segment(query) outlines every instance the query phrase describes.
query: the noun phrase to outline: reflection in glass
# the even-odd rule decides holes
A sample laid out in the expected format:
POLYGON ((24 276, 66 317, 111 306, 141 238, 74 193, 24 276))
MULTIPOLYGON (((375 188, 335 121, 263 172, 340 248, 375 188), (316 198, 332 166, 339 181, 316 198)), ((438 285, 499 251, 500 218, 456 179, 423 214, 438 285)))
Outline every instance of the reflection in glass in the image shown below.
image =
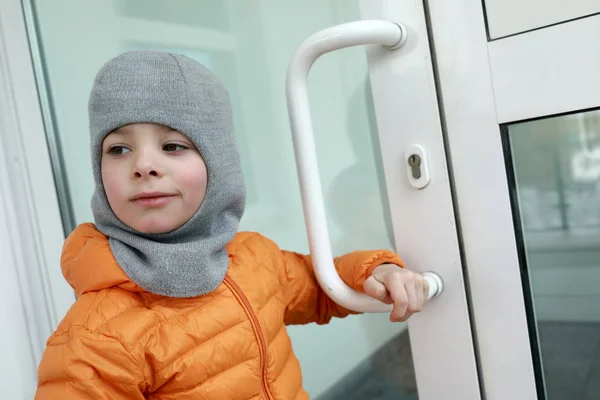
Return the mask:
MULTIPOLYGON (((248 193, 247 210, 240 229, 257 231, 275 240, 282 248, 302 252, 308 250, 285 99, 285 74, 291 55, 304 39, 318 30, 360 18, 357 2, 343 0, 278 1, 130 0, 85 2, 74 0, 28 0, 36 18, 28 23, 28 33, 40 37, 40 54, 33 54, 37 69, 44 72, 45 85, 39 87, 41 96, 52 104, 44 118, 54 129, 60 152, 52 155, 55 166, 63 162, 69 196, 61 201, 63 213, 72 212, 77 223, 92 220, 89 203, 93 188, 89 151, 87 99, 96 72, 106 60, 126 50, 151 49, 183 53, 203 63, 217 75, 229 89, 248 193)), ((313 68, 309 81, 311 106, 332 244, 335 254, 357 249, 394 248, 364 49, 356 48, 337 52, 320 59, 313 68)), ((404 324, 391 324, 386 314, 375 314, 337 320, 326 326, 291 327, 290 334, 304 373, 304 386, 313 399, 415 399, 417 395, 408 336, 404 324)))
POLYGON ((547 395, 549 399, 600 399, 600 275, 600 111, 590 111, 509 125, 508 130, 518 205, 518 213, 523 234, 528 272, 532 292, 547 395))

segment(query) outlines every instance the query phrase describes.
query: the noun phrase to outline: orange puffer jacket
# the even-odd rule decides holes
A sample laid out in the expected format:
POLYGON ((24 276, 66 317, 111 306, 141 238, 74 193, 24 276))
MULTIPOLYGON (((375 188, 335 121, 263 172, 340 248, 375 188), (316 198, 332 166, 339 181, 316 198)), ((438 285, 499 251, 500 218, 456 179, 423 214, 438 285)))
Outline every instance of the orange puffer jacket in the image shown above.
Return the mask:
MULTIPOLYGON (((351 313, 332 302, 319 287, 314 275, 309 257, 281 250, 271 241, 255 233, 238 233, 228 246, 230 265, 225 279, 219 287, 209 294, 187 299, 168 298, 146 292, 131 281, 120 268, 111 253, 108 240, 90 224, 82 224, 70 235, 65 244, 62 259, 63 274, 76 292, 77 300, 49 340, 39 368, 37 400, 95 399, 216 400, 269 399, 305 399, 309 397, 302 387, 300 365, 294 354, 285 324, 327 323, 332 317, 343 317, 351 313)), ((402 263, 396 254, 388 251, 365 251, 351 253, 336 260, 336 266, 345 282, 358 290, 374 268, 383 263, 402 263)))

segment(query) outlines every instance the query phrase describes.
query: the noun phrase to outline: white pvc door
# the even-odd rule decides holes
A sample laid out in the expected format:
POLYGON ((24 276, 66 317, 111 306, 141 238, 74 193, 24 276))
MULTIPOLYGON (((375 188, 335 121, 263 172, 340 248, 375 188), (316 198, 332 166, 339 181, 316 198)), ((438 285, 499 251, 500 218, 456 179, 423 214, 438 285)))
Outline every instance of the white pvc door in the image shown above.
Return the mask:
MULTIPOLYGON (((316 63, 309 80, 309 94, 331 241, 335 255, 355 249, 390 248, 397 250, 412 270, 437 272, 444 281, 444 292, 409 322, 410 342, 405 324, 391 324, 386 314, 367 314, 333 322, 327 326, 290 327, 293 345, 304 370, 304 385, 312 397, 322 399, 480 399, 480 389, 442 131, 425 13, 422 1, 282 1, 264 0, 254 2, 137 0, 92 2, 73 0, 1 0, 0 22, 3 56, 1 67, 7 90, 0 90, 3 108, 14 120, 10 126, 2 125, 2 143, 12 168, 24 177, 11 176, 14 182, 25 182, 23 196, 11 192, 20 222, 13 224, 25 240, 19 249, 29 260, 10 267, 27 273, 32 279, 20 281, 24 308, 30 321, 45 321, 30 338, 32 363, 38 363, 43 342, 75 299, 60 274, 59 259, 63 237, 77 224, 91 219, 89 201, 93 188, 89 159, 86 105, 95 72, 108 58, 129 49, 155 49, 181 52, 204 63, 230 88, 235 122, 248 189, 248 207, 240 229, 260 231, 286 249, 308 252, 285 98, 285 75, 291 55, 306 37, 331 26, 362 19, 379 19, 402 22, 408 29, 408 42, 396 51, 373 45, 334 52, 316 63), (427 151, 431 182, 421 190, 410 185, 405 151, 416 143, 427 151)), ((24 386, 7 397, 28 399, 36 388, 24 386)), ((32 369, 12 372, 28 376, 23 382, 35 382, 32 369)), ((14 380, 9 374, 0 378, 14 380)))
POLYGON ((600 399, 600 172, 600 3, 596 1, 548 2, 528 0, 516 2, 496 0, 485 0, 485 11, 480 0, 429 0, 429 9, 443 114, 465 258, 484 392, 488 400, 523 399, 600 399))

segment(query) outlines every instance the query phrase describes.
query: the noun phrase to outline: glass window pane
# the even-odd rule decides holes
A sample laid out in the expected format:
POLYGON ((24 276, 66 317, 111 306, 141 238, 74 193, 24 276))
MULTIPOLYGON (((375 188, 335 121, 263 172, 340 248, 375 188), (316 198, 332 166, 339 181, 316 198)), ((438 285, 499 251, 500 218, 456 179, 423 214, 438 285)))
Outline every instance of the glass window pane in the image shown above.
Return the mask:
MULTIPOLYGON (((357 1, 274 1, 121 0, 88 2, 74 0, 38 1, 32 2, 35 20, 29 27, 30 34, 39 36, 41 54, 34 54, 37 65, 44 72, 45 86, 40 86, 42 97, 49 100, 51 108, 45 119, 53 128, 62 154, 53 154, 55 166, 63 163, 69 197, 61 199, 62 213, 73 213, 76 223, 92 220, 90 202, 93 186, 88 145, 87 99, 96 72, 105 61, 123 51, 134 49, 156 49, 183 53, 203 63, 221 79, 230 91, 236 129, 248 191, 247 208, 240 229, 257 231, 274 240, 283 248, 306 253, 308 249, 285 98, 285 74, 291 55, 304 39, 316 31, 341 23, 360 19, 357 1)), ((331 238, 335 255, 355 249, 394 248, 364 49, 348 49, 326 56, 317 62, 310 76, 310 97, 331 238)), ((372 314, 337 320, 326 326, 290 327, 294 349, 302 365, 305 387, 311 396, 323 399, 415 399, 416 391, 407 331, 404 324, 391 324, 386 314, 372 314)))
POLYGON ((514 174, 518 223, 521 228, 526 264, 526 273, 529 278, 541 354, 541 361, 548 399, 565 399, 569 398, 592 399, 600 398, 600 289, 600 111, 590 111, 508 125, 508 131, 514 174))

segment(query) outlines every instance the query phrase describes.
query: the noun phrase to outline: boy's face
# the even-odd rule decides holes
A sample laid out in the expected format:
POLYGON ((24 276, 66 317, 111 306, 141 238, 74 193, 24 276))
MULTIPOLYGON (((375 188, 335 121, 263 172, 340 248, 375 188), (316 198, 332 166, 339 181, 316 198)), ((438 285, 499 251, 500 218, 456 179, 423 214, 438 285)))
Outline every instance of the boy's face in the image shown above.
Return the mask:
POLYGON ((103 143, 101 167, 103 184, 110 206, 117 217, 127 225, 142 233, 165 233, 173 230, 184 224, 196 213, 205 197, 207 185, 207 168, 199 152, 193 142, 179 132, 161 125, 146 123, 135 123, 119 128, 108 135, 103 143))

